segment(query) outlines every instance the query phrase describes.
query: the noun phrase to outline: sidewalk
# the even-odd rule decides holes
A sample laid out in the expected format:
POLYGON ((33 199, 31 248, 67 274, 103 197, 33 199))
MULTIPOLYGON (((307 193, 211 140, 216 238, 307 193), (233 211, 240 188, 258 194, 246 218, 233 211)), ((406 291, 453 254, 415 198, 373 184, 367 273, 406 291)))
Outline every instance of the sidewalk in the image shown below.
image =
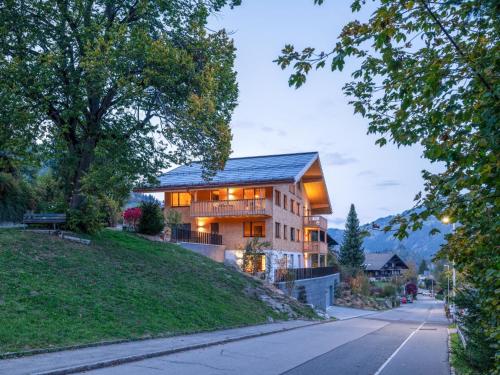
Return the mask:
POLYGON ((326 312, 330 317, 334 317, 339 320, 343 320, 375 314, 381 312, 374 310, 366 310, 346 307, 336 306, 331 306, 327 308, 326 312))
POLYGON ((308 321, 296 320, 239 328, 157 339, 135 341, 117 344, 105 345, 72 350, 62 351, 4 360, 0 360, 0 374, 4 375, 37 374, 67 374, 116 365, 183 351, 211 346, 274 333, 286 331, 323 323, 319 321, 308 321))

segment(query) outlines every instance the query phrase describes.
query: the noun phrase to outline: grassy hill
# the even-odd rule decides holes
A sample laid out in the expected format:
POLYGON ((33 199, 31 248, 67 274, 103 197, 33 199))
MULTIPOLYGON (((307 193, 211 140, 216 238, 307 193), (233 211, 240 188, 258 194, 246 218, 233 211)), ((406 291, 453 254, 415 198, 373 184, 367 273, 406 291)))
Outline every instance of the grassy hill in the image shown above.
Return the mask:
MULTIPOLYGON (((232 269, 174 245, 151 242, 130 234, 106 230, 92 237, 92 246, 81 245, 46 235, 11 229, 0 231, 0 353, 96 342, 100 341, 184 333, 245 325, 265 322, 269 317, 278 318, 284 317, 259 300, 249 296, 248 290, 259 286, 259 282, 247 277, 232 269)), ((312 310, 295 305, 294 309, 302 316, 312 315, 312 310)))

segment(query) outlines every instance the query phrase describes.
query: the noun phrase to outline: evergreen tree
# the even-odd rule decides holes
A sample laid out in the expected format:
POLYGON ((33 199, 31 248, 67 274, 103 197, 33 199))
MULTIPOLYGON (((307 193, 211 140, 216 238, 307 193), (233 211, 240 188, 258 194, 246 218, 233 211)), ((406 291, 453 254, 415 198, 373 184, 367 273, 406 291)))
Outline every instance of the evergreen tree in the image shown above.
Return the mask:
POLYGON ((345 230, 342 243, 340 250, 339 260, 342 265, 357 268, 361 268, 365 260, 364 251, 362 244, 363 240, 358 218, 355 210, 355 206, 351 204, 350 210, 347 218, 345 230))
POLYGON ((418 273, 423 275, 426 270, 428 269, 427 264, 425 260, 426 259, 422 259, 421 264, 420 262, 418 273))

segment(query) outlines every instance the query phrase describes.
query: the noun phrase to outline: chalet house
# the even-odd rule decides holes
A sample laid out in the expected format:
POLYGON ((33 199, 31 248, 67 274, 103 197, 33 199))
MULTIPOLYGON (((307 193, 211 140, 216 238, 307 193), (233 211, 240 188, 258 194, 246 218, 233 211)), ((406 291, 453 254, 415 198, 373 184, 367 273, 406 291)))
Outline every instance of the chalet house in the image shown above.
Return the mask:
POLYGON ((383 279, 390 278, 401 275, 403 272, 409 268, 405 262, 396 254, 388 252, 384 253, 366 253, 365 256, 364 269, 365 267, 365 273, 368 277, 378 279, 383 279))
POLYGON ((321 214, 331 214, 332 210, 318 153, 314 152, 236 158, 228 159, 224 169, 208 181, 203 178, 201 165, 197 163, 173 169, 160 177, 157 185, 137 190, 143 192, 164 192, 165 216, 170 209, 180 212, 182 225, 172 232, 173 240, 184 243, 196 243, 198 248, 202 245, 218 246, 219 255, 210 256, 217 260, 221 260, 220 251, 224 252, 224 261, 233 261, 241 265, 244 247, 248 240, 256 238, 269 244, 268 248, 263 252, 259 267, 263 272, 267 267, 276 268, 278 264, 285 265, 289 268, 308 268, 323 267, 327 265, 327 221, 321 214))

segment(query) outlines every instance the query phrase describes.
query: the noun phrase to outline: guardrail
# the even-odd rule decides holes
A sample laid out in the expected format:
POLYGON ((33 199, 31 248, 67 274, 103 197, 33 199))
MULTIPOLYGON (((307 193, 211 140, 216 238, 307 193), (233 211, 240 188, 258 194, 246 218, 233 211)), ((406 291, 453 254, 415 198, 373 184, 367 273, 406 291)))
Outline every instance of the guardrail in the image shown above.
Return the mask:
POLYGON ((222 237, 220 234, 203 232, 193 231, 188 230, 184 229, 179 229, 173 228, 172 231, 172 237, 171 237, 173 241, 181 242, 185 242, 205 244, 218 245, 222 245, 222 237))
POLYGON ((326 276, 334 274, 339 272, 338 267, 330 267, 303 268, 281 269, 275 270, 275 282, 283 282, 291 279, 296 280, 308 279, 326 276))
POLYGON ((199 201, 191 202, 190 211, 190 215, 194 217, 213 217, 236 216, 263 215, 271 215, 271 208, 272 206, 268 200, 264 198, 258 198, 256 199, 243 199, 233 200, 211 201, 199 201))
POLYGON ((318 227, 326 230, 328 226, 328 222, 327 221, 324 217, 316 215, 312 216, 304 216, 304 226, 307 227, 318 227))

